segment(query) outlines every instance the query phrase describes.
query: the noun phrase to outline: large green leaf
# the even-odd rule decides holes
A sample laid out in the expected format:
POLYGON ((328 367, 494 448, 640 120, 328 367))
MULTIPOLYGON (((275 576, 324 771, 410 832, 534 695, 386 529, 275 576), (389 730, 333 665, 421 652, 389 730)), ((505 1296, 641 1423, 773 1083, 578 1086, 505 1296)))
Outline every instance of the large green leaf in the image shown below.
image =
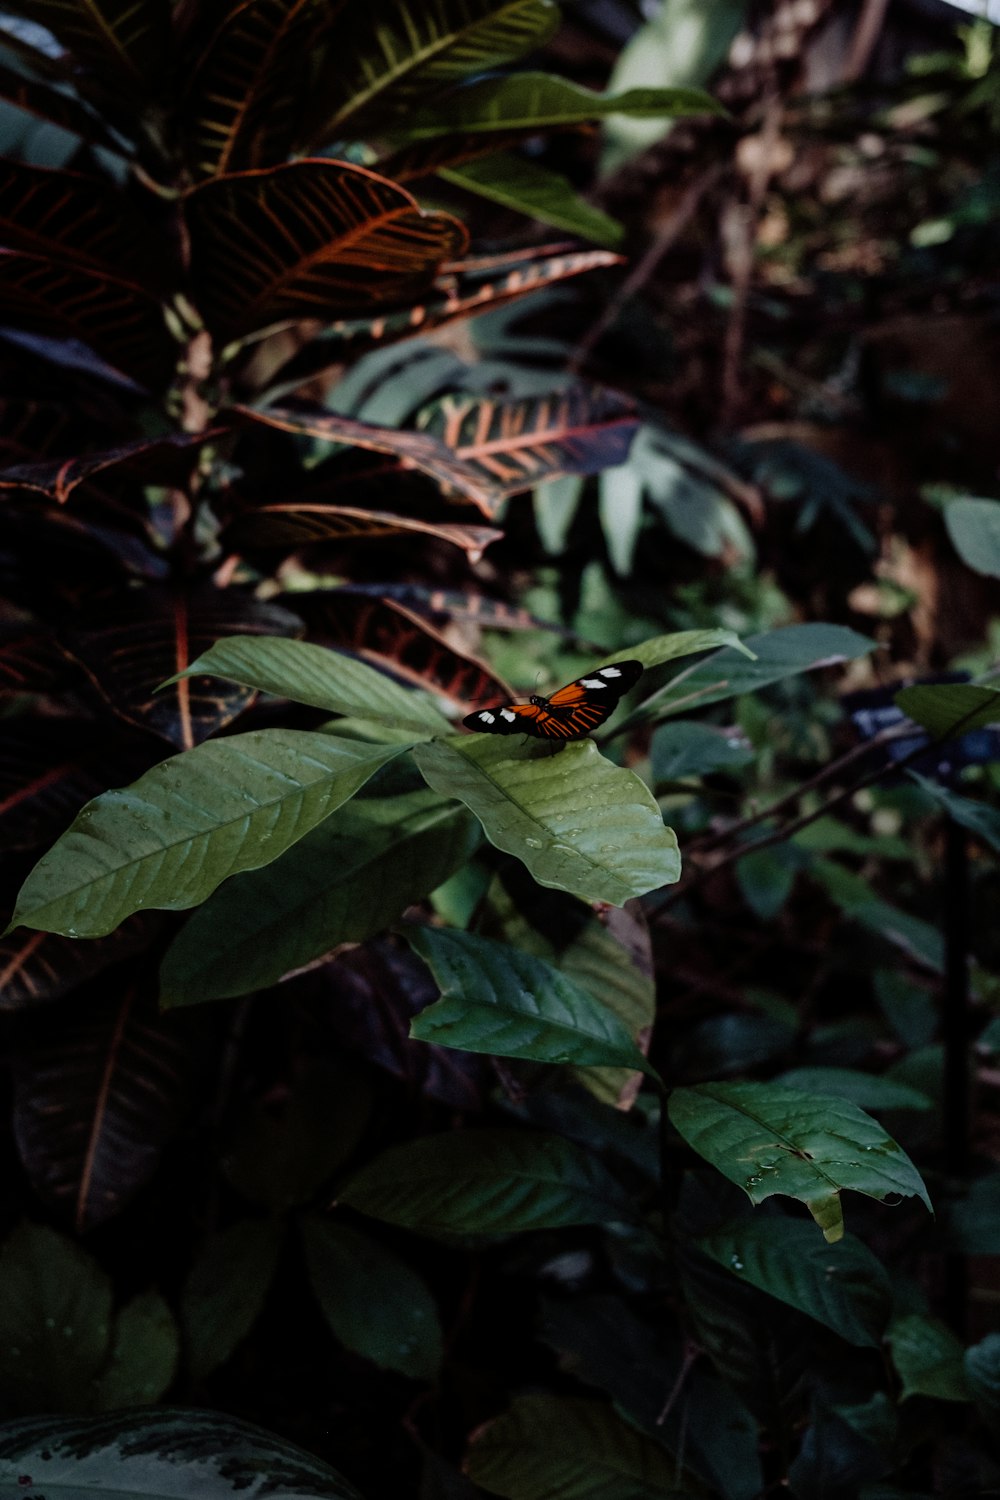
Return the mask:
POLYGON ((641 707, 640 714, 643 719, 662 718, 685 709, 694 709, 754 691, 793 675, 857 658, 874 649, 875 642, 843 626, 822 624, 804 624, 784 627, 745 639, 744 646, 754 659, 742 659, 732 647, 717 652, 681 673, 641 707))
POLYGON ((22 1495, 21 1476, 31 1474, 36 1494, 68 1500, 191 1500, 195 1495, 200 1500, 362 1500, 357 1491, 325 1463, 292 1444, 246 1422, 216 1412, 165 1409, 91 1420, 46 1416, 0 1425, 0 1494, 22 1495))
POLYGON ((894 702, 904 713, 923 727, 936 739, 946 739, 987 725, 1000 724, 1000 690, 991 687, 968 684, 913 685, 895 694, 894 702))
POLYGON ((443 996, 411 1022, 410 1035, 421 1040, 477 1052, 579 1066, 620 1066, 657 1076, 615 1014, 552 965, 507 944, 461 932, 412 927, 405 930, 406 939, 431 970, 443 996))
POLYGON ((845 1236, 834 1249, 819 1239, 809 1224, 789 1219, 743 1219, 697 1242, 700 1249, 742 1279, 821 1322, 854 1346, 879 1347, 891 1312, 892 1295, 889 1277, 881 1262, 855 1236, 845 1236))
POLYGON ((645 786, 633 772, 612 766, 589 740, 568 744, 555 756, 531 746, 521 748, 483 734, 416 746, 414 756, 424 777, 436 791, 461 799, 479 819, 491 844, 520 858, 540 885, 564 889, 589 901, 603 901, 615 906, 680 878, 680 860, 675 833, 664 825, 658 806, 645 786))
MULTIPOLYGON (((126 1305, 116 1317, 112 1310, 112 1283, 93 1259, 74 1242, 41 1225, 22 1223, 0 1247, 0 1397, 6 1410, 25 1413, 54 1406, 66 1411, 96 1411, 158 1399, 172 1380, 177 1358, 176 1326, 159 1298, 147 1294, 126 1305)), ((7 1492, 3 1482, 3 1443, 0 1437, 0 1495, 7 1492)))
POLYGON ((11 923, 78 937, 104 936, 139 907, 180 910, 200 903, 227 877, 271 862, 356 792, 378 769, 407 746, 376 746, 313 732, 270 728, 207 743, 158 764, 125 790, 106 792, 85 807, 68 830, 34 868, 22 887, 11 923))
POLYGON ((709 94, 697 89, 667 88, 636 88, 620 94, 598 94, 560 77, 538 72, 521 72, 480 79, 451 95, 440 106, 424 106, 409 115, 399 129, 407 141, 460 133, 527 131, 534 133, 556 127, 582 124, 610 114, 620 114, 640 118, 665 118, 696 113, 722 113, 721 106, 709 94))
POLYGON ((479 837, 476 825, 462 806, 426 790, 383 799, 367 797, 342 808, 273 864, 226 885, 193 916, 168 951, 161 972, 161 1004, 182 1005, 245 993, 268 985, 347 942, 363 942, 396 921, 410 904, 428 895, 468 859, 479 837))
POLYGON ((501 1129, 462 1130, 413 1140, 389 1149, 348 1180, 337 1199, 369 1216, 428 1234, 506 1233, 581 1224, 630 1223, 637 1217, 634 1197, 595 1157, 556 1135, 501 1129))
POLYGON ((273 1278, 284 1237, 284 1222, 274 1216, 269 1219, 241 1219, 213 1235, 205 1243, 186 1280, 181 1295, 180 1312, 185 1342, 186 1362, 193 1380, 198 1383, 224 1362, 248 1334, 262 1307, 273 1278))
POLYGON ((182 676, 215 676, 337 714, 381 721, 428 733, 439 733, 451 727, 430 698, 401 687, 390 678, 350 656, 306 642, 270 637, 235 636, 218 641, 186 668, 182 676))
POLYGON ((494 151, 457 166, 441 166, 437 174, 451 184, 543 223, 600 245, 618 247, 624 236, 624 227, 620 222, 592 204, 575 190, 563 174, 514 153, 494 151))
POLYGON ((506 1413, 476 1432, 466 1460, 467 1471, 478 1485, 509 1500, 683 1500, 684 1492, 678 1488, 677 1464, 664 1448, 626 1423, 606 1404, 590 1400, 539 1394, 518 1396, 506 1413))
POLYGON ((932 1108, 932 1102, 928 1095, 917 1089, 883 1076, 855 1069, 830 1066, 802 1066, 782 1074, 776 1081, 787 1087, 843 1098, 865 1110, 926 1110, 932 1108))
POLYGON ((749 643, 742 643, 734 632, 726 629, 716 628, 674 632, 654 637, 630 646, 609 654, 594 666, 615 661, 625 656, 639 660, 647 668, 655 667, 684 656, 692 655, 719 647, 726 647, 753 662, 755 653, 749 643))
POLYGON ((983 499, 964 497, 951 502, 945 509, 945 520, 949 535, 963 562, 980 574, 1000 578, 1000 501, 993 499, 983 499))
POLYGON ((320 126, 310 130, 310 138, 326 140, 366 128, 366 117, 377 101, 384 113, 473 73, 487 72, 543 44, 559 24, 560 16, 555 0, 435 0, 435 4, 400 6, 389 12, 382 8, 351 5, 346 24, 334 35, 329 60, 330 70, 336 69, 336 108, 327 107, 320 126))
POLYGON ((970 831, 996 852, 1000 852, 1000 811, 986 803, 965 797, 932 779, 910 770, 908 774, 953 820, 970 831))
POLYGON ((859 923, 872 932, 887 939, 932 969, 942 973, 944 965, 944 947, 941 932, 929 923, 899 908, 878 896, 864 877, 828 859, 821 858, 811 861, 810 874, 822 884, 831 898, 848 918, 859 923))
POLYGON ((190 239, 192 274, 199 309, 216 338, 228 341, 285 320, 348 317, 407 302, 430 287, 440 265, 465 248, 465 231, 458 221, 445 214, 422 212, 413 196, 397 184, 350 163, 312 159, 208 179, 183 200, 190 239))
POLYGON ((397 1255, 358 1229, 313 1214, 299 1220, 310 1283, 330 1330, 344 1346, 372 1361, 380 1368, 396 1371, 414 1380, 431 1381, 437 1376, 442 1358, 442 1332, 436 1305, 423 1280, 397 1255))
POLYGON ((713 1083, 675 1090, 668 1103, 671 1121, 689 1145, 758 1203, 777 1193, 803 1201, 831 1243, 841 1238, 844 1232, 840 1193, 846 1188, 883 1201, 890 1197, 917 1196, 931 1209, 926 1187, 908 1157, 877 1123, 849 1102, 770 1084, 752 1083, 713 1083))

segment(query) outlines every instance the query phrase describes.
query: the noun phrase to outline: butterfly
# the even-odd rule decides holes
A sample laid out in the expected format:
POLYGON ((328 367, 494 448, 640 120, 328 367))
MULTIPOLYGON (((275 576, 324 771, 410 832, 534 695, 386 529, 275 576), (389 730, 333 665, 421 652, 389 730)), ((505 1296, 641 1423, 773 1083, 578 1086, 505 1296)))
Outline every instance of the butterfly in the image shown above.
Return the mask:
POLYGON ((465 717, 462 724, 470 729, 493 734, 524 734, 550 740, 571 740, 583 737, 602 724, 611 714, 622 696, 636 683, 644 668, 639 660, 625 660, 597 668, 556 691, 550 698, 532 696, 527 704, 514 703, 477 711, 465 717))

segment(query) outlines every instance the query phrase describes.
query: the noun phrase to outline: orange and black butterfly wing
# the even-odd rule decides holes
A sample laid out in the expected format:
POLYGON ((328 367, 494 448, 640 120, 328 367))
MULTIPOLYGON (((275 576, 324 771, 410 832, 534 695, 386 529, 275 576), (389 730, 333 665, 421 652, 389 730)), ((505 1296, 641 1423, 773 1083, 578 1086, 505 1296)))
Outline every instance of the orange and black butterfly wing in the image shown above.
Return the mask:
POLYGON ((620 699, 637 681, 643 670, 642 662, 627 660, 601 667, 558 690, 549 699, 527 704, 512 704, 479 711, 466 717, 463 722, 466 727, 483 732, 505 734, 521 733, 550 740, 565 741, 583 737, 599 726, 610 716, 620 699))

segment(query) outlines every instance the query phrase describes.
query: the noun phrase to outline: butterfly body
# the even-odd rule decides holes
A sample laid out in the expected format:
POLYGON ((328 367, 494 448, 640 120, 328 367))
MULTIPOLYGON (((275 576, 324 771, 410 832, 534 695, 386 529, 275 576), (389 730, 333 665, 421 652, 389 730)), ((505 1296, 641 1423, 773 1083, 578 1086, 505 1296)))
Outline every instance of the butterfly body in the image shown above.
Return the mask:
POLYGON ((555 741, 567 741, 582 738, 601 725, 611 714, 621 698, 637 681, 643 670, 643 664, 636 660, 626 660, 597 668, 554 693, 549 698, 533 695, 525 705, 514 703, 477 711, 463 719, 465 727, 480 732, 496 734, 522 734, 555 741))

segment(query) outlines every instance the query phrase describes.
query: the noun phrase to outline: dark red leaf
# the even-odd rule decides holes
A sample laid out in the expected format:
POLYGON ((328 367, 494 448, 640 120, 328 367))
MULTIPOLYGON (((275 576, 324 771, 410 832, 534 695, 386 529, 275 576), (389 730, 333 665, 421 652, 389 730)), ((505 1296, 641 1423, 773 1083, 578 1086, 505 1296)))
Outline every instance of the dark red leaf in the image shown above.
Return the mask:
POLYGON ((138 913, 105 938, 81 941, 55 934, 21 928, 0 941, 0 1010, 20 1010, 61 997, 104 969, 145 948, 160 923, 159 917, 151 913, 138 913))
POLYGON ((41 694, 64 686, 75 676, 75 671, 53 636, 39 627, 14 626, 9 629, 0 629, 0 693, 25 694, 41 694))
POLYGON ((151 588, 138 595, 132 591, 112 602, 102 613, 91 609, 86 627, 64 633, 65 647, 81 665, 100 695, 120 717, 163 738, 182 749, 189 748, 232 721, 257 696, 253 690, 215 678, 185 678, 159 692, 155 691, 166 679, 183 670, 219 638, 234 634, 296 635, 301 631, 301 620, 287 611, 234 590, 217 590, 189 597, 151 588))
POLYGON ((94 728, 90 723, 55 717, 25 717, 6 720, 0 744, 0 845, 5 850, 30 849, 60 834, 87 801, 107 788, 108 782, 100 764, 94 728))
POLYGON ((77 457, 16 465, 0 470, 0 490, 33 490, 64 504, 77 487, 109 469, 124 468, 128 473, 161 485, 174 483, 190 472, 197 460, 198 450, 206 443, 218 437, 222 429, 214 429, 198 434, 172 433, 149 439, 139 439, 111 450, 89 453, 77 457))
POLYGON ((504 534, 500 531, 486 527, 424 521, 417 518, 336 505, 294 502, 289 504, 264 506, 238 517, 226 534, 225 545, 238 549, 258 547, 271 548, 299 548, 313 543, 368 538, 398 534, 423 534, 461 548, 473 563, 479 560, 485 548, 504 534))
POLYGON ((112 1218, 153 1174, 163 1148, 177 1130, 189 1107, 197 1056, 190 1016, 177 1012, 160 1015, 151 996, 132 985, 123 991, 119 984, 110 999, 77 996, 27 1020, 14 1056, 14 1129, 19 1152, 34 1189, 48 1203, 68 1216, 79 1234, 112 1218))
POLYGON ((366 169, 343 162, 309 159, 276 167, 218 177, 195 188, 184 201, 191 242, 192 273, 201 314, 218 338, 227 341, 282 321, 344 317, 414 299, 429 286, 441 265, 465 245, 465 228, 448 214, 424 213, 406 190, 366 169))

